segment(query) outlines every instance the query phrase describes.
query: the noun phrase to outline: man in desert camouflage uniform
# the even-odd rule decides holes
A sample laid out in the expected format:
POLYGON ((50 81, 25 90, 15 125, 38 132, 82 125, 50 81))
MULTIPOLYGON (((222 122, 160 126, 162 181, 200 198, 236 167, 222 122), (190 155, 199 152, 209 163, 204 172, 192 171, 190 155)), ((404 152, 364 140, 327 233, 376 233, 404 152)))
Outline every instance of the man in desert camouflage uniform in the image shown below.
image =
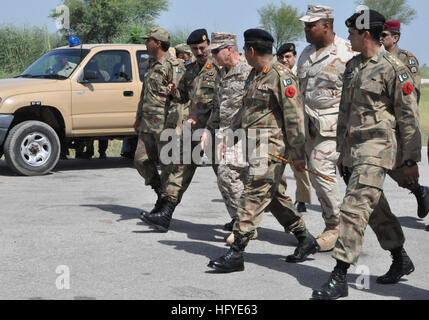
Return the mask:
POLYGON ((336 181, 331 183, 315 175, 310 175, 310 180, 316 192, 322 208, 322 214, 325 221, 325 229, 317 240, 322 251, 329 251, 333 249, 338 236, 340 198, 336 172, 336 165, 339 155, 336 151, 336 133, 338 118, 338 111, 342 88, 342 76, 345 70, 345 65, 354 55, 349 43, 335 34, 333 30, 333 22, 334 14, 332 8, 320 5, 309 5, 306 16, 299 19, 305 23, 305 31, 307 40, 310 44, 301 54, 298 64, 298 76, 305 107, 306 141, 306 151, 309 168, 336 181))
MULTIPOLYGON (((291 166, 296 182, 295 204, 298 212, 307 212, 306 204, 312 204, 311 195, 311 187, 309 177, 306 171, 302 172, 298 172, 293 166, 291 166)), ((297 75, 297 56, 296 47, 294 43, 284 43, 279 49, 276 54, 278 61, 289 68, 296 77, 297 75)))
POLYGON ((320 290, 313 291, 313 299, 337 299, 349 295, 346 276, 349 265, 357 263, 362 247, 364 233, 368 223, 374 231, 382 248, 391 251, 393 262, 388 272, 377 279, 377 283, 389 284, 398 282, 404 275, 408 275, 414 271, 414 266, 403 247, 405 239, 400 223, 391 211, 373 210, 382 202, 389 206, 382 189, 387 172, 394 167, 399 149, 405 162, 402 173, 408 182, 415 182, 418 178, 418 170, 413 166, 407 166, 406 161, 421 162, 421 134, 419 128, 417 103, 415 98, 413 82, 408 68, 382 47, 379 41, 385 19, 380 13, 372 10, 366 10, 355 14, 346 21, 353 50, 362 53, 355 57, 347 64, 344 76, 343 92, 340 106, 337 139, 337 151, 341 153, 338 164, 341 176, 346 169, 350 174, 346 194, 341 207, 340 224, 340 232, 333 256, 338 262, 328 281, 320 290))
MULTIPOLYGON (((205 128, 213 108, 214 86, 219 69, 214 60, 209 54, 207 49, 210 44, 206 29, 198 29, 191 33, 186 42, 190 47, 197 61, 187 66, 186 71, 179 83, 173 81, 169 84, 168 93, 176 103, 185 104, 190 102, 188 119, 183 125, 192 126, 192 131, 205 128)), ((168 232, 173 213, 176 207, 180 202, 184 192, 186 191, 190 184, 197 168, 197 164, 193 162, 190 164, 176 164, 172 166, 168 176, 162 196, 161 206, 158 210, 151 213, 146 213, 140 218, 151 226, 162 232, 168 232)), ((199 142, 192 141, 192 151, 195 147, 199 147, 199 142)), ((217 170, 214 159, 211 159, 213 168, 216 173, 217 170)), ((187 142, 181 142, 182 147, 187 142)))
MULTIPOLYGON (((410 51, 401 49, 397 44, 399 41, 401 34, 401 25, 399 21, 387 21, 384 26, 384 30, 381 36, 381 41, 385 47, 385 49, 391 53, 407 66, 414 81, 413 84, 415 89, 414 92, 419 104, 421 89, 421 79, 419 63, 417 59, 410 51)), ((389 172, 389 176, 397 182, 399 186, 410 190, 416 197, 418 205, 418 217, 423 218, 429 214, 429 187, 421 186, 417 181, 415 184, 409 185, 402 174, 401 168, 395 167, 395 169, 389 172)), ((397 158, 397 165, 399 166, 403 164, 402 158, 397 158)), ((397 155, 401 155, 400 151, 397 155)))
POLYGON ((145 74, 143 88, 139 104, 134 127, 139 136, 138 144, 135 156, 135 165, 139 173, 145 180, 145 184, 151 186, 159 197, 153 210, 159 210, 161 203, 161 196, 167 175, 167 167, 159 159, 161 149, 164 143, 160 142, 160 137, 163 130, 167 128, 176 128, 177 124, 181 122, 181 105, 176 103, 172 103, 167 94, 167 85, 172 82, 180 80, 184 73, 184 65, 175 57, 170 56, 168 52, 170 41, 169 33, 161 28, 152 28, 148 34, 141 37, 147 40, 146 45, 150 57, 149 68, 145 74), (161 168, 161 176, 158 172, 157 167, 159 164, 161 168))
MULTIPOLYGON (((219 272, 232 272, 244 270, 244 263, 243 252, 253 234, 261 221, 265 208, 269 209, 286 231, 293 232, 299 242, 298 246, 293 255, 287 257, 287 262, 300 262, 305 260, 308 255, 316 253, 319 249, 316 240, 308 231, 303 220, 296 210, 290 198, 279 192, 278 187, 285 168, 285 163, 273 158, 268 158, 268 154, 262 154, 263 150, 292 159, 297 170, 302 172, 305 167, 303 109, 296 77, 272 55, 273 37, 266 31, 259 29, 251 29, 244 32, 245 44, 244 50, 247 61, 253 68, 250 74, 245 87, 245 94, 240 112, 240 127, 246 131, 246 137, 256 132, 256 157, 249 158, 244 187, 237 212, 238 220, 234 225, 234 242, 228 252, 223 256, 215 260, 210 261, 208 266, 219 272)), ((238 121, 233 120, 232 130, 238 129, 235 125, 238 121)), ((248 137, 247 148, 251 148, 252 143, 248 137)))
MULTIPOLYGON (((239 54, 237 44, 236 35, 230 33, 220 32, 212 33, 210 49, 212 54, 219 66, 223 67, 219 72, 218 76, 215 83, 215 93, 213 101, 213 111, 207 124, 207 128, 212 132, 216 131, 217 138, 220 142, 224 140, 231 125, 232 120, 237 114, 241 106, 244 93, 245 84, 251 69, 245 58, 239 54)), ((238 145, 228 147, 225 154, 218 167, 218 186, 232 221, 224 225, 224 230, 228 231, 232 231, 233 225, 237 219, 237 210, 242 192, 244 187, 243 182, 247 165, 242 153, 242 147, 240 142, 238 145)), ((227 239, 227 243, 231 245, 235 238, 232 233, 227 239)), ((208 135, 203 135, 202 144, 206 141, 208 135)))

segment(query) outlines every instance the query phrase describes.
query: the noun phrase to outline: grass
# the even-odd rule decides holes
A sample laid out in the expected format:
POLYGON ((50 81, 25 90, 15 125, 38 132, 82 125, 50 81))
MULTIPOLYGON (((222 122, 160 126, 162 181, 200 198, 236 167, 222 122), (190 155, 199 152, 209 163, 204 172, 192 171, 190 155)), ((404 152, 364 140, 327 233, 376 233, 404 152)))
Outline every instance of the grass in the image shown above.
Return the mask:
POLYGON ((422 135, 423 141, 423 145, 426 146, 428 142, 429 132, 429 85, 424 85, 423 87, 422 85, 422 90, 420 104, 420 118, 422 135))
POLYGON ((421 68, 421 77, 424 79, 429 79, 429 67, 425 65, 421 68))

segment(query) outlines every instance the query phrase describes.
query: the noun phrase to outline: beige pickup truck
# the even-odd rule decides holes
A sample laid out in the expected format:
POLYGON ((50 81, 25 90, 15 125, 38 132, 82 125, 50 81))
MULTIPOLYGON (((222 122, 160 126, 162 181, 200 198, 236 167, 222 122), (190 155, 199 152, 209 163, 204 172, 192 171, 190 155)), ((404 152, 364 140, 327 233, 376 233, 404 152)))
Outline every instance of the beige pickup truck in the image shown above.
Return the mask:
POLYGON ((3 153, 10 168, 19 174, 28 176, 45 174, 52 170, 58 162, 62 148, 66 148, 74 139, 84 137, 101 138, 122 138, 135 136, 133 126, 142 88, 144 74, 147 67, 148 56, 145 45, 123 45, 96 44, 74 47, 63 47, 50 51, 35 62, 17 78, 0 80, 0 158, 3 153))

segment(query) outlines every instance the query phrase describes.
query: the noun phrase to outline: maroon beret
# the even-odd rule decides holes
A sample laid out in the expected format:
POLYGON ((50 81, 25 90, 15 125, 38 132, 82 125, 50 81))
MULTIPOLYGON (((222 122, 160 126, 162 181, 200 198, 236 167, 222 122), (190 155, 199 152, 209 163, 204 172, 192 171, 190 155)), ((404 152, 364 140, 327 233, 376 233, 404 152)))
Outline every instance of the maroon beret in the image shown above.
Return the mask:
POLYGON ((390 21, 386 21, 384 25, 384 29, 387 30, 391 30, 400 31, 401 27, 400 21, 392 20, 390 21))

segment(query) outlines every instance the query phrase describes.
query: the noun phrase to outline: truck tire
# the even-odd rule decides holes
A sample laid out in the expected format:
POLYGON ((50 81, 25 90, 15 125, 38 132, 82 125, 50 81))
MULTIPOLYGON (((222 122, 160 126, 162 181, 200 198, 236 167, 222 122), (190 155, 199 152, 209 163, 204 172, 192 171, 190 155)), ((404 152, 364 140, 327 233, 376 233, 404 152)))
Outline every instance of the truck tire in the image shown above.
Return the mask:
POLYGON ((48 125, 42 122, 36 121, 26 121, 14 126, 9 133, 4 145, 4 152, 6 161, 9 167, 18 174, 26 176, 33 176, 44 175, 48 173, 55 167, 59 160, 60 154, 60 141, 56 132, 48 125))

